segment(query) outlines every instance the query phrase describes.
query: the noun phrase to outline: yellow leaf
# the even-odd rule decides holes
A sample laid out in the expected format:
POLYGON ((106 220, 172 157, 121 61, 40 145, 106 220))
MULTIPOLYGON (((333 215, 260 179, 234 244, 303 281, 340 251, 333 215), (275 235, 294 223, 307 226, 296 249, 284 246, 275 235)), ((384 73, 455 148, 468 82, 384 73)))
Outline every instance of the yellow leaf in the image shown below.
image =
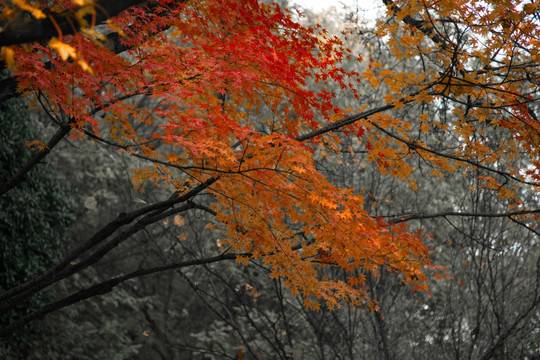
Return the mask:
POLYGON ((76 59, 77 57, 76 51, 73 47, 68 44, 64 43, 53 37, 49 43, 49 46, 54 49, 57 50, 61 57, 64 61, 71 57, 72 59, 76 59))
POLYGON ((27 141, 26 140, 25 145, 31 148, 32 150, 37 151, 44 151, 45 149, 49 149, 49 148, 46 143, 43 142, 39 140, 35 140, 31 141, 27 141))
POLYGON ((538 5, 533 3, 528 3, 523 6, 523 11, 527 14, 534 14, 538 9, 538 5))
MULTIPOLYGON (((82 28, 81 31, 85 34, 94 39, 96 39, 103 42, 106 42, 107 38, 107 37, 102 34, 98 32, 93 28, 82 28)), ((81 25, 84 24, 81 22, 85 19, 83 18, 81 18, 81 20, 78 20, 81 25)))
POLYGON ((125 37, 127 36, 123 30, 118 26, 114 24, 110 21, 108 21, 107 24, 108 28, 114 32, 118 33, 120 36, 125 37))
POLYGON ((185 221, 184 222, 184 218, 180 215, 176 215, 174 218, 174 225, 177 226, 183 226, 185 221))
POLYGON ((14 64, 14 50, 9 47, 2 47, 1 50, 0 54, 4 57, 7 69, 8 68, 9 69, 13 68, 14 64))
POLYGON ((95 9, 91 1, 89 4, 87 1, 81 0, 80 1, 82 4, 80 8, 76 11, 75 16, 75 17, 81 26, 82 27, 89 27, 89 25, 85 19, 85 15, 90 15, 95 18, 95 9))
POLYGON ((150 335, 149 331, 145 331, 143 332, 143 336, 149 337, 148 336, 150 335))
POLYGON ((237 258, 236 256, 236 261, 238 264, 242 264, 247 266, 248 265, 250 261, 250 257, 248 256, 238 256, 237 258))
POLYGON ((178 234, 177 239, 180 241, 185 241, 187 237, 188 236, 184 233, 183 233, 179 235, 178 234))
POLYGON ((11 20, 15 17, 16 13, 16 11, 7 7, 3 7, 5 8, 3 9, 1 15, 7 19, 11 20))
POLYGON ((93 5, 93 0, 72 0, 73 2, 74 3, 79 6, 92 5, 93 5))
POLYGON ((91 67, 86 61, 82 60, 78 60, 77 62, 79 66, 80 66, 83 71, 87 72, 92 75, 94 75, 93 69, 91 67))
POLYGON ((46 18, 46 15, 39 9, 29 4, 24 0, 13 0, 12 3, 20 9, 24 11, 30 12, 36 19, 41 19, 46 18))

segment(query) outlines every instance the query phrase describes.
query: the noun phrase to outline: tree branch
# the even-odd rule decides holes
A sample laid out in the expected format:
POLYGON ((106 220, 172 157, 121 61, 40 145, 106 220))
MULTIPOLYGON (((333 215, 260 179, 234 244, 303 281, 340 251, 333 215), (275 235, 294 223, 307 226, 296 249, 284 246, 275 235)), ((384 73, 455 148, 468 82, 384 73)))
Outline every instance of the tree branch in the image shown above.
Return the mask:
MULTIPOLYGON (((413 220, 426 219, 430 219, 434 218, 451 216, 462 217, 474 217, 497 218, 508 217, 533 214, 540 214, 540 209, 534 209, 532 210, 525 210, 512 212, 502 213, 482 213, 456 212, 452 211, 442 212, 430 214, 421 213, 413 214, 405 216, 396 216, 389 220, 390 223, 395 223, 395 224, 409 221, 413 220)), ((380 216, 384 218, 390 216, 380 216)))
MULTIPOLYGON (((0 81, 0 103, 20 95, 17 91, 17 78, 13 76, 8 78, 7 78, 0 81)), ((115 53, 118 54, 130 49, 130 47, 120 41, 121 37, 118 33, 113 32, 105 35, 105 46, 115 53)), ((130 1, 123 0, 121 1, 114 1, 106 2, 107 6, 111 6, 115 7, 116 11, 108 11, 110 17, 117 15, 123 10, 125 10, 137 4, 143 4, 147 2, 146 0, 136 0, 130 1)), ((64 34, 73 34, 73 27, 70 25, 69 29, 62 30, 64 34)), ((28 36, 36 36, 40 31, 31 31, 28 36)), ((102 21, 98 21, 96 17, 96 25, 108 19, 106 16, 102 21)), ((97 16, 104 13, 97 10, 95 15, 97 16)), ((42 21, 45 22, 49 22, 52 27, 52 24, 48 19, 42 21)), ((0 32, 0 39, 4 33, 5 32, 0 32)), ((50 67, 50 63, 46 63, 45 65, 50 67)), ((28 24, 30 28, 33 24, 28 24)), ((76 20, 73 24, 77 24, 76 20)))
POLYGON ((343 127, 354 123, 360 120, 366 119, 371 116, 380 112, 381 112, 395 108, 395 104, 389 104, 374 109, 368 110, 358 114, 352 115, 323 127, 319 129, 315 130, 303 135, 298 136, 293 140, 301 141, 305 141, 314 137, 330 132, 335 131, 343 127))
POLYGON ((492 347, 487 350, 482 357, 481 360, 488 360, 493 359, 499 349, 503 346, 507 339, 513 335, 514 331, 519 325, 523 325, 524 322, 530 321, 531 316, 540 304, 540 298, 535 297, 532 302, 530 306, 521 314, 517 317, 514 321, 496 340, 492 347))
POLYGON ((430 153, 437 156, 453 160, 459 162, 466 163, 480 169, 485 170, 492 173, 495 173, 506 178, 509 178, 520 183, 537 187, 540 186, 540 183, 531 182, 520 179, 506 172, 488 167, 474 161, 449 154, 442 153, 432 149, 422 146, 415 142, 410 141, 402 138, 387 130, 375 123, 370 120, 370 124, 388 136, 408 146, 410 149, 415 151, 420 150, 430 153))
POLYGON ((49 141, 46 145, 44 149, 37 152, 27 164, 20 169, 15 175, 10 178, 7 182, 0 184, 0 196, 1 196, 22 182, 29 171, 49 154, 52 149, 71 131, 71 126, 74 122, 74 119, 70 119, 70 121, 65 125, 61 126, 58 130, 49 141))
MULTIPOLYGON (((49 18, 41 19, 37 19, 21 11, 14 19, 3 21, 0 33, 0 47, 39 41, 48 41, 53 37, 59 35, 56 26, 49 18)), ((146 0, 116 0, 114 1, 97 1, 95 8, 95 23, 99 24, 129 8, 138 5, 146 3, 146 0)), ((56 24, 61 31, 63 35, 72 34, 81 30, 81 25, 75 16, 75 11, 71 10, 67 10, 61 13, 55 13, 45 10, 48 16, 53 17, 56 24)))
MULTIPOLYGON (((412 18, 409 14, 403 18, 403 22, 410 26, 415 28, 422 32, 434 42, 439 45, 444 49, 447 48, 446 44, 450 41, 443 38, 434 28, 431 23, 424 20, 419 20, 412 18)), ((390 8, 395 15, 399 15, 402 11, 400 7, 391 0, 383 0, 383 3, 390 8)), ((455 43, 451 45, 455 47, 455 43)))
MULTIPOLYGON (((53 283, 62 279, 95 263, 111 250, 123 241, 144 228, 148 225, 154 223, 172 214, 161 214, 167 209, 178 203, 187 201, 207 188, 217 181, 219 178, 211 178, 200 184, 188 192, 180 196, 176 193, 167 200, 162 202, 151 205, 127 214, 123 213, 95 234, 83 244, 71 252, 52 268, 41 275, 15 288, 9 290, 0 295, 0 301, 9 300, 0 308, 0 312, 6 311, 12 307, 18 302, 45 288, 53 283), (103 242, 119 228, 130 223, 138 217, 146 214, 146 216, 134 225, 116 237, 110 242, 89 256, 78 264, 71 265, 76 259, 95 246, 103 242)), ((188 202, 189 209, 195 207, 188 202)), ((180 209, 174 209, 177 214, 180 209)))
POLYGON ((29 322, 42 317, 47 314, 79 302, 92 297, 106 294, 112 291, 114 287, 131 279, 163 271, 191 266, 207 264, 228 260, 234 260, 240 256, 246 256, 251 257, 251 253, 236 254, 232 253, 226 253, 217 256, 203 259, 196 259, 176 262, 150 268, 140 269, 131 273, 108 280, 94 285, 65 298, 48 305, 23 317, 8 325, 0 329, 0 337, 7 335, 29 322))

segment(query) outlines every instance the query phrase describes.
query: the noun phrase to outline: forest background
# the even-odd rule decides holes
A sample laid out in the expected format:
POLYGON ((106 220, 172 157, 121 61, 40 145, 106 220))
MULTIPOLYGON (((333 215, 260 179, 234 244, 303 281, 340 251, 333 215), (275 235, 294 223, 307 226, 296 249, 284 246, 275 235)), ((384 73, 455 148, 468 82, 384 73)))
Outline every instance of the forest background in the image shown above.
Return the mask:
POLYGON ((353 10, 323 14, 284 12, 287 2, 267 6, 253 1, 216 0, 203 2, 139 1, 145 8, 115 9, 85 1, 65 1, 47 9, 23 0, 4 3, 1 38, 4 73, 0 88, 0 190, 0 243, 1 357, 8 359, 60 358, 65 359, 327 359, 538 359, 540 355, 540 257, 538 228, 540 170, 538 104, 538 5, 534 2, 381 1, 388 13, 375 25, 353 10), (107 31, 95 25, 118 13, 107 31))

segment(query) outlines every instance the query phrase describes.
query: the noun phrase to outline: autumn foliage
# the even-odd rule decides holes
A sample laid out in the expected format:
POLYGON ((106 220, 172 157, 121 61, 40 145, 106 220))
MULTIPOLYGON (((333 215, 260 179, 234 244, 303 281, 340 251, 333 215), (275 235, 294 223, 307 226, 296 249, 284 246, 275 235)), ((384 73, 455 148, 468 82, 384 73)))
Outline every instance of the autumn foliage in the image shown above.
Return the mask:
MULTIPOLYGON (((341 140, 333 131, 356 137, 380 172, 402 178, 416 191, 422 191, 411 178, 411 158, 416 157, 431 165, 433 177, 456 171, 479 178, 479 185, 495 190, 508 204, 508 209, 526 218, 531 216, 520 200, 520 184, 536 189, 540 181, 540 124, 529 104, 535 100, 538 47, 537 4, 516 5, 514 1, 384 1, 393 20, 379 24, 378 35, 388 40, 395 58, 417 63, 415 71, 385 68, 375 60, 350 53, 340 38, 328 35, 324 29, 299 26, 299 14, 254 0, 152 1, 129 8, 107 22, 107 28, 95 28, 95 16, 103 11, 98 2, 65 0, 46 10, 32 2, 16 1, 3 12, 7 20, 29 11, 35 18, 47 17, 57 24, 56 14, 70 14, 83 30, 70 35, 59 32, 48 41, 9 45, 2 48, 3 59, 18 80, 18 90, 34 105, 42 107, 63 133, 75 138, 88 137, 148 162, 132 175, 137 187, 149 182, 171 189, 182 202, 198 209, 197 196, 206 193, 214 197, 213 205, 205 210, 213 214, 216 222, 208 225, 223 236, 218 253, 233 254, 239 263, 259 262, 271 269, 271 277, 281 278, 293 293, 302 295, 306 306, 318 309, 321 299, 331 308, 343 301, 359 304, 365 301, 364 272, 378 273, 382 268, 400 275, 405 283, 415 283, 415 289, 426 289, 424 269, 431 264, 422 234, 400 222, 376 218, 365 212, 363 196, 358 190, 334 186, 316 168, 314 159, 336 151, 341 140), (358 83, 387 88, 386 104, 377 110, 364 107, 346 113, 335 105, 335 96, 328 85, 343 89, 359 99, 358 83), (429 104, 448 103, 457 120, 449 124, 429 110, 429 104), (420 109, 416 124, 383 111, 403 108, 420 109), (346 70, 341 63, 352 58, 368 65, 364 73, 346 70), (319 269, 326 267, 344 269, 345 280, 326 278, 319 269), (441 143, 433 132, 451 133, 455 143, 441 143)), ((38 144, 38 152, 49 152, 56 142, 38 144)))

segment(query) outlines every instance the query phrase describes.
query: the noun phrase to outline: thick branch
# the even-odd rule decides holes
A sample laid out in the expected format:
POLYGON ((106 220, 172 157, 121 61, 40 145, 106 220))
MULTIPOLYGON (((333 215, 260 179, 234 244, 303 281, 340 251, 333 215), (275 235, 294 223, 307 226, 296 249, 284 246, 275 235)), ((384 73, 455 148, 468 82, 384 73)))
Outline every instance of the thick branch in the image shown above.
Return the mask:
POLYGON ((535 209, 533 210, 525 210, 512 212, 502 213, 481 213, 457 212, 451 211, 428 214, 424 213, 420 213, 403 216, 394 217, 388 221, 391 223, 400 223, 409 221, 413 220, 428 219, 451 216, 456 217, 476 217, 495 218, 510 217, 523 215, 538 214, 540 213, 540 209, 535 209))
POLYGON ((148 225, 157 221, 171 214, 166 214, 162 216, 162 212, 176 204, 187 201, 207 188, 217 181, 217 178, 211 178, 197 186, 185 194, 181 195, 175 194, 165 201, 151 205, 127 214, 123 213, 110 223, 99 231, 92 237, 65 257, 52 268, 40 276, 29 281, 0 295, 0 301, 8 299, 10 300, 0 308, 0 312, 5 311, 18 302, 41 290, 55 282, 60 280, 95 263, 116 246, 134 234, 143 229, 148 225), (133 226, 117 236, 108 244, 99 249, 94 253, 89 256, 83 261, 75 265, 70 264, 91 248, 103 242, 118 229, 123 226, 130 223, 138 217, 146 214, 146 217, 142 219, 133 226))
MULTIPOLYGON (((443 49, 446 48, 446 41, 441 35, 437 33, 432 24, 424 20, 419 20, 412 18, 409 14, 402 19, 406 24, 419 30, 432 40, 434 42, 440 45, 443 49)), ((383 0, 383 3, 390 8, 395 15, 399 15, 402 11, 400 7, 391 0, 383 0)))
POLYGON ((300 141, 305 141, 314 137, 337 130, 343 127, 354 123, 360 120, 365 119, 375 114, 389 110, 394 108, 396 106, 393 104, 389 104, 371 110, 365 111, 361 113, 349 116, 345 118, 330 124, 319 129, 315 130, 303 135, 296 137, 295 140, 300 141))
POLYGON ((41 150, 34 155, 30 161, 5 183, 0 184, 0 196, 1 196, 22 182, 29 171, 49 154, 52 149, 69 133, 71 129, 71 124, 75 121, 71 120, 65 125, 60 127, 47 144, 43 150, 41 150))
MULTIPOLYGON (((65 125, 61 125, 60 127, 46 145, 43 150, 38 151, 27 164, 26 164, 14 175, 4 183, 0 183, 0 196, 1 196, 15 187, 23 181, 29 171, 48 155, 53 148, 71 131, 72 127, 76 122, 76 119, 72 118, 65 125)), ((147 89, 142 89, 145 91, 127 94, 92 110, 89 114, 91 116, 99 111, 104 110, 116 102, 124 100, 136 95, 147 94, 149 90, 147 89)))
MULTIPOLYGON (((227 260, 234 260, 239 257, 253 257, 251 252, 237 254, 226 252, 218 256, 202 259, 196 259, 176 262, 145 269, 140 269, 131 273, 102 282, 80 291, 72 295, 57 301, 20 318, 11 324, 5 327, 0 329, 0 337, 7 335, 29 322, 42 317, 47 314, 92 297, 102 295, 111 291, 116 286, 128 280, 138 277, 168 270, 197 265, 202 265, 227 260)), ((173 214, 175 209, 173 209, 155 217, 155 222, 173 214)), ((203 206, 188 201, 188 205, 192 208, 197 208, 210 211, 212 214, 213 211, 203 206)), ((303 244, 298 244, 290 248, 295 251, 303 247, 303 244)), ((308 246, 313 241, 307 241, 308 246)), ((302 232, 295 235, 304 235, 302 232)), ((132 235, 130 233, 126 238, 132 235)))
MULTIPOLYGON (((411 149, 415 150, 421 150, 435 155, 441 157, 468 164, 481 169, 491 172, 527 185, 540 186, 540 184, 523 180, 506 172, 491 168, 468 159, 448 154, 442 153, 437 151, 420 145, 415 142, 404 139, 396 135, 380 126, 372 121, 368 121, 374 127, 388 136, 406 145, 411 149)), ((395 108, 395 104, 389 104, 357 114, 345 118, 318 129, 306 134, 298 136, 295 140, 300 141, 304 141, 323 134, 334 131, 358 121, 367 119, 371 116, 376 114, 382 112, 395 108)), ((413 94, 407 102, 403 97, 398 102, 405 104, 412 102, 415 94, 413 94)))
MULTIPOLYGON (((7 46, 39 41, 48 41, 53 37, 59 35, 55 26, 49 18, 41 19, 37 19, 22 11, 18 16, 1 24, 3 26, 0 32, 0 46, 7 46)), ((114 1, 97 1, 95 23, 99 24, 133 6, 146 3, 146 0, 116 0, 114 1)), ((63 35, 72 34, 81 30, 81 25, 75 17, 75 11, 65 11, 60 14, 48 12, 49 16, 53 17, 63 35)))
POLYGON ((99 283, 78 292, 70 296, 48 305, 21 318, 7 326, 0 329, 0 337, 4 336, 9 334, 18 328, 31 321, 42 317, 47 314, 95 296, 103 295, 110 292, 116 286, 131 279, 163 271, 191 266, 200 265, 218 262, 226 260, 233 260, 240 256, 251 256, 250 253, 239 254, 229 253, 225 253, 214 257, 202 259, 196 259, 172 263, 145 269, 141 269, 125 275, 116 277, 112 279, 99 283))
MULTIPOLYGON (((1 103, 19 95, 17 92, 17 78, 13 76, 0 81, 0 103, 1 103)), ((104 43, 110 50, 117 54, 130 49, 128 45, 120 41, 121 37, 118 33, 113 32, 106 35, 106 39, 104 43)), ((131 1, 124 1, 110 2, 112 6, 117 3, 120 8, 123 4, 124 6, 123 10, 137 4, 142 4, 146 2, 141 0, 131 1)), ((63 34, 69 34, 73 33, 73 29, 71 26, 70 28, 63 34)), ((117 15, 122 9, 120 11, 114 12, 107 12, 112 18, 113 14, 117 15)), ((30 36, 35 35, 35 33, 31 32, 30 36)), ((0 32, 0 39, 3 33, 4 32, 0 32)), ((49 65, 45 64, 46 68, 49 65)), ((101 21, 107 20, 106 18, 101 21)), ((43 21, 49 21, 48 19, 43 21)))

